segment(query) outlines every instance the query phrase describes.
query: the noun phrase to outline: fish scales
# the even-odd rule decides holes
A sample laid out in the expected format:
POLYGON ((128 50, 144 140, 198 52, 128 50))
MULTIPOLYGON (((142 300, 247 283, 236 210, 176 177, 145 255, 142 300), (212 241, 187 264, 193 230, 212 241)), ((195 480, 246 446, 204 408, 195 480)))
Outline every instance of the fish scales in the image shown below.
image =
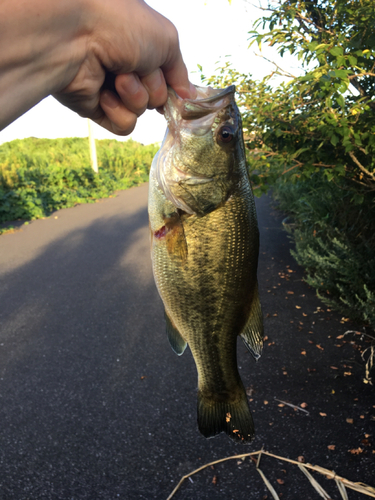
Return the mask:
MULTIPOLYGON (((259 240, 254 201, 246 167, 239 114, 231 96, 227 97, 224 89, 224 110, 215 108, 208 123, 199 124, 199 135, 194 136, 194 118, 187 124, 193 128, 189 138, 189 128, 175 138, 189 141, 188 158, 178 141, 174 157, 174 169, 183 172, 178 181, 173 176, 167 187, 160 179, 160 170, 170 168, 164 163, 171 159, 170 149, 163 154, 163 145, 173 149, 175 145, 168 132, 150 172, 149 208, 153 270, 156 284, 165 307, 168 336, 175 351, 181 355, 188 343, 194 358, 198 373, 198 426, 203 435, 210 437, 224 430, 235 440, 250 441, 254 431, 245 391, 237 368, 236 339, 240 333, 256 358, 260 355, 262 341, 262 321, 257 289, 257 267, 259 240), (224 143, 224 151, 213 142, 214 133, 223 121, 236 135, 236 144, 229 147, 224 143), (189 210, 193 203, 194 209, 190 214, 175 205, 180 203, 189 210), (198 147, 193 145, 203 135, 207 135, 198 147), (216 127, 213 118, 219 116, 216 127), (176 191, 171 194, 168 189, 176 191)), ((174 106, 182 101, 172 93, 167 104, 173 111, 174 121, 179 119, 174 106)), ((171 129, 177 124, 168 122, 171 129)))

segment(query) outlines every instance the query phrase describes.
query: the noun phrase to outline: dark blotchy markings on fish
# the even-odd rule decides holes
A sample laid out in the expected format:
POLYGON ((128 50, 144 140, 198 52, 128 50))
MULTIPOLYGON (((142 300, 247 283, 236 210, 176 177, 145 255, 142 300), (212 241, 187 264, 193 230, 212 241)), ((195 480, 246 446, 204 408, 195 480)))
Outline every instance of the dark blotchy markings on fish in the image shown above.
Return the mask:
POLYGON ((236 441, 249 442, 255 433, 244 387, 237 369, 236 339, 239 334, 256 359, 260 356, 262 348, 263 324, 258 294, 257 269, 259 238, 254 200, 247 171, 240 115, 234 99, 235 88, 232 86, 222 90, 197 87, 197 100, 181 99, 170 89, 164 111, 168 127, 164 141, 152 164, 150 175, 149 206, 152 262, 156 285, 164 304, 168 338, 175 352, 181 356, 188 344, 192 352, 198 372, 198 427, 203 436, 210 437, 224 431, 236 441))

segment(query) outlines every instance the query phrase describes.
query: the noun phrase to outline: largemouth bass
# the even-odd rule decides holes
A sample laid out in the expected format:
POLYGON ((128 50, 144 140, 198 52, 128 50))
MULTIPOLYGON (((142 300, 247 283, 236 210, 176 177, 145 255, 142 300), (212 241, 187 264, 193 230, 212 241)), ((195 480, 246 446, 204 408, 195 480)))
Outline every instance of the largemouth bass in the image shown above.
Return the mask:
POLYGON ((205 437, 211 437, 223 431, 236 441, 249 441, 253 437, 254 427, 244 387, 238 372, 236 346, 239 334, 255 358, 259 358, 262 349, 263 323, 257 283, 257 270, 259 239, 255 205, 246 164, 240 113, 234 99, 235 86, 221 90, 197 87, 197 100, 182 99, 170 88, 164 111, 168 126, 163 143, 152 163, 149 190, 149 213, 153 270, 157 288, 164 304, 168 338, 174 351, 180 356, 189 344, 198 372, 198 428, 205 437))

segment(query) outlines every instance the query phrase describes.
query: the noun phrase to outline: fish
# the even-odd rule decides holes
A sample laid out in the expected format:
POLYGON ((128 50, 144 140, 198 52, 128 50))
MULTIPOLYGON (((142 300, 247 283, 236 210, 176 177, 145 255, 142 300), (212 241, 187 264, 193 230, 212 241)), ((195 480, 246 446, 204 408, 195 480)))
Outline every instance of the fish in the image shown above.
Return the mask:
POLYGON ((182 355, 189 344, 198 372, 198 391, 197 420, 200 433, 208 439, 224 431, 236 442, 249 443, 254 435, 254 425, 245 390, 237 367, 237 339, 239 335, 256 360, 260 357, 263 345, 263 319, 258 290, 257 273, 259 246, 259 234, 255 204, 246 161, 241 116, 235 101, 235 85, 222 89, 198 86, 196 99, 181 99, 172 88, 168 88, 168 98, 163 110, 168 125, 164 139, 152 163, 150 170, 148 208, 151 237, 151 257, 154 277, 157 289, 164 305, 167 336, 175 354, 182 355))

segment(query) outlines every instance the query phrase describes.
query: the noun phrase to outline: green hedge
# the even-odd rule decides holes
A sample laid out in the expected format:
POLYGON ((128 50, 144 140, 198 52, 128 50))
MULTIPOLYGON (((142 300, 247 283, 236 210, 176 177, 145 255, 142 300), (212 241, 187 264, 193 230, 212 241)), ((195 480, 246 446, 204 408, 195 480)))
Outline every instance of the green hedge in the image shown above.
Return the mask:
POLYGON ((28 138, 21 140, 16 140, 0 145, 0 223, 22 219, 29 220, 47 216, 54 210, 79 204, 92 202, 97 199, 110 196, 115 190, 125 189, 147 181, 151 162, 158 149, 157 145, 144 146, 132 140, 121 142, 114 140, 97 140, 97 150, 99 173, 95 174, 90 165, 88 142, 87 138, 49 139, 28 138))

